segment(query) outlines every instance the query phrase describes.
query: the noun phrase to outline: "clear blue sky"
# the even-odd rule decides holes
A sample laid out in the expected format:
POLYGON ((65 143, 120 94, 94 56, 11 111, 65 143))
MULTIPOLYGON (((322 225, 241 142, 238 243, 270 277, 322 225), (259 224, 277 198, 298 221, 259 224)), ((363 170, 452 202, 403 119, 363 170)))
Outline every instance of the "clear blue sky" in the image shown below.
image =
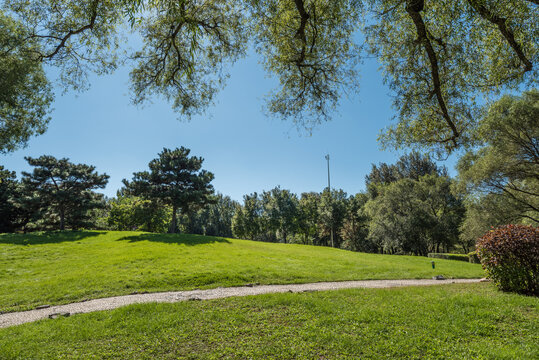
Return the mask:
MULTIPOLYGON (((18 172, 30 170, 23 156, 37 157, 44 154, 70 158, 71 162, 93 164, 100 173, 104 172, 110 175, 109 184, 103 192, 108 196, 114 196, 124 178, 130 179, 133 172, 147 169, 147 164, 165 147, 172 148, 184 146, 192 150, 191 154, 205 158, 204 167, 215 174, 214 186, 216 190, 241 201, 243 194, 270 189, 277 185, 297 193, 308 191, 321 191, 327 184, 327 170, 324 155, 329 152, 331 159, 331 185, 352 194, 364 190, 364 177, 370 171, 371 163, 394 162, 402 153, 381 151, 376 139, 381 129, 390 124, 393 113, 388 87, 384 86, 375 60, 367 60, 360 67, 360 93, 351 99, 342 99, 338 112, 331 121, 316 128, 311 136, 304 132, 298 132, 292 123, 266 117, 263 112, 264 96, 271 90, 275 80, 268 78, 254 54, 236 63, 231 70, 231 76, 225 89, 219 93, 215 106, 210 107, 206 115, 193 118, 190 122, 180 121, 167 102, 158 99, 142 108, 131 105, 129 95, 128 68, 121 68, 110 76, 91 76, 91 89, 81 93, 70 92, 61 96, 61 89, 57 89, 52 118, 47 133, 30 140, 28 147, 8 155, 0 155, 0 163, 7 168, 18 172)), ((454 158, 444 163, 453 174, 454 158)))

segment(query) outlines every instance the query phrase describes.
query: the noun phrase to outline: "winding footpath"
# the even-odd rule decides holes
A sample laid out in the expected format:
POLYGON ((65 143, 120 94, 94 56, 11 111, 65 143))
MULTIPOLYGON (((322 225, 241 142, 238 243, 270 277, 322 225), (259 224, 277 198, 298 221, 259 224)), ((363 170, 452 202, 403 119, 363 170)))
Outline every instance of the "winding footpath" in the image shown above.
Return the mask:
POLYGON ((295 293, 344 289, 357 288, 386 288, 410 286, 423 286, 458 283, 477 283, 485 280, 479 279, 448 279, 444 280, 424 279, 409 279, 407 280, 375 280, 353 281, 327 282, 279 285, 259 285, 201 290, 147 293, 103 298, 63 305, 58 305, 26 311, 0 314, 0 328, 4 328, 36 321, 47 318, 53 318, 81 313, 109 310, 132 304, 156 302, 171 303, 192 300, 207 300, 240 296, 250 296, 271 293, 281 293, 290 292, 295 293))

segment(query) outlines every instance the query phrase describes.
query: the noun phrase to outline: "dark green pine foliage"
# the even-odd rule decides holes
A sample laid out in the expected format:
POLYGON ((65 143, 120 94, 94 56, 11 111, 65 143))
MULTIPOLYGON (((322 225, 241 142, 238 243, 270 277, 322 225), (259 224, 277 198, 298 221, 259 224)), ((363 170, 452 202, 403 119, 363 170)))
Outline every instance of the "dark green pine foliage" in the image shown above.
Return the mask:
POLYGON ((172 217, 169 229, 170 234, 177 231, 177 215, 178 209, 184 214, 190 214, 211 203, 216 202, 213 196, 214 188, 210 183, 214 178, 214 174, 202 169, 203 157, 189 156, 190 149, 182 147, 172 150, 164 148, 157 158, 152 160, 149 164, 150 171, 134 172, 132 182, 123 181, 128 191, 134 195, 149 199, 159 199, 164 203, 172 207, 172 217))
POLYGON ((15 173, 5 169, 4 167, 0 165, 0 233, 11 232, 14 230, 14 224, 16 220, 16 209, 12 201, 12 199, 17 187, 16 177, 15 173))
POLYGON ((76 229, 88 225, 89 211, 104 206, 103 195, 91 191, 95 189, 104 188, 108 182, 109 176, 105 174, 97 174, 94 166, 83 164, 70 163, 68 158, 57 159, 52 156, 44 156, 37 158, 25 157, 29 164, 35 167, 32 173, 23 172, 22 182, 25 192, 31 192, 38 196, 42 207, 46 210, 46 222, 59 225, 59 230, 64 230, 66 226, 76 229))

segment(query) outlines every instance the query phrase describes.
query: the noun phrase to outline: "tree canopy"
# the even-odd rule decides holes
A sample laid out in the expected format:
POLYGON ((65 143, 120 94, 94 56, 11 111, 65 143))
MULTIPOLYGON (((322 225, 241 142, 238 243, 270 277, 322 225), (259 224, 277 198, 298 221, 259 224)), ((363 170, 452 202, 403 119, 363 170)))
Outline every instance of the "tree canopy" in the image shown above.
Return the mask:
MULTIPOLYGON (((35 2, 24 0, 5 0, 2 6, 6 19, 19 21, 24 35, 19 45, 1 53, 2 59, 12 56, 27 46, 32 46, 32 66, 39 70, 42 63, 60 67, 61 80, 67 87, 84 88, 87 71, 111 72, 122 59, 131 63, 131 86, 135 103, 147 101, 153 96, 161 96, 169 100, 176 111, 187 117, 205 111, 228 76, 228 66, 247 54, 250 44, 259 52, 263 67, 279 80, 278 88, 269 95, 266 105, 269 113, 294 121, 300 126, 308 128, 330 118, 343 95, 355 91, 359 83, 357 64, 367 52, 379 60, 393 95, 397 122, 382 135, 382 143, 389 146, 420 146, 445 154, 462 145, 471 143, 470 135, 478 120, 480 99, 492 97, 504 90, 530 88, 537 85, 539 50, 539 9, 537 0, 460 0, 456 1, 392 0, 272 0, 268 1, 252 0, 143 0, 127 1, 95 0, 83 2, 68 0, 50 0, 35 2), (119 45, 125 28, 138 33, 142 40, 142 47, 124 56, 119 45)), ((46 87, 32 86, 34 95, 46 87)))
POLYGON ((43 155, 38 158, 25 157, 29 164, 35 168, 31 173, 23 172, 22 182, 24 186, 24 192, 31 197, 37 197, 42 208, 47 210, 49 217, 48 221, 55 223, 58 217, 59 230, 64 230, 67 225, 75 229, 84 226, 88 216, 88 211, 103 206, 102 195, 91 191, 106 187, 109 176, 105 174, 97 174, 94 166, 71 163, 68 158, 58 159, 52 156, 43 155))

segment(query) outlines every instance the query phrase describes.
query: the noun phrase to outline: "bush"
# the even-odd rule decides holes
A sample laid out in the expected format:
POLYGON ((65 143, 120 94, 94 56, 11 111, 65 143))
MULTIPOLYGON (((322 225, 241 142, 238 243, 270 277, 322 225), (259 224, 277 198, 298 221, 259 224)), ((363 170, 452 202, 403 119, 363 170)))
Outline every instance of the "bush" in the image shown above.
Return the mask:
POLYGON ((469 261, 468 256, 469 255, 461 254, 439 253, 428 253, 428 257, 431 258, 436 258, 452 260, 464 261, 468 262, 469 261))
POLYGON ((468 253, 468 259, 470 263, 475 263, 479 264, 480 262, 480 260, 478 256, 477 251, 473 251, 473 252, 468 253))
POLYGON ((530 295, 539 296, 539 227, 535 227, 522 225, 507 225, 490 231, 481 238, 479 240, 477 244, 477 252, 483 267, 486 270, 487 274, 502 291, 507 291, 530 295))

